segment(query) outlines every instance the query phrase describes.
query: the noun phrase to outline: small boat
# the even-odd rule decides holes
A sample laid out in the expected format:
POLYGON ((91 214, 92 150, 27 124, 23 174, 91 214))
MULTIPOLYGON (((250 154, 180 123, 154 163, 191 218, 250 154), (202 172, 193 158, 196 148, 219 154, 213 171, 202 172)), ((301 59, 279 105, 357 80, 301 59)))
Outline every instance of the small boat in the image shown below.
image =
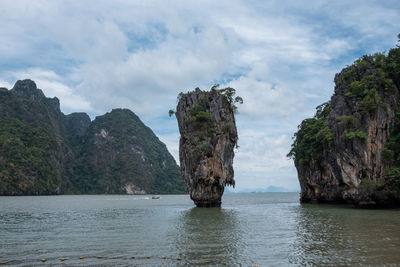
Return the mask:
POLYGON ((160 199, 160 196, 152 196, 152 199, 160 199))

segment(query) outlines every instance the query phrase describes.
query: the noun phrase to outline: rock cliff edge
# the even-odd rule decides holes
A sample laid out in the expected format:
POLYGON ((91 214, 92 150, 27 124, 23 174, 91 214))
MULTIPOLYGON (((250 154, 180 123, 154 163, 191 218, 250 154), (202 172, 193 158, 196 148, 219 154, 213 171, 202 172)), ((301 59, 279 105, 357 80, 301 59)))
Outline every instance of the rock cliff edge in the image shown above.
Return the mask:
POLYGON ((396 206, 400 204, 400 148, 398 144, 400 134, 398 126, 400 122, 399 104, 400 76, 400 48, 393 48, 387 55, 379 53, 371 56, 365 56, 355 61, 353 65, 345 68, 335 76, 335 91, 330 101, 318 107, 315 117, 304 120, 299 126, 289 156, 293 157, 298 173, 301 189, 301 202, 312 202, 351 203, 361 206, 396 206))

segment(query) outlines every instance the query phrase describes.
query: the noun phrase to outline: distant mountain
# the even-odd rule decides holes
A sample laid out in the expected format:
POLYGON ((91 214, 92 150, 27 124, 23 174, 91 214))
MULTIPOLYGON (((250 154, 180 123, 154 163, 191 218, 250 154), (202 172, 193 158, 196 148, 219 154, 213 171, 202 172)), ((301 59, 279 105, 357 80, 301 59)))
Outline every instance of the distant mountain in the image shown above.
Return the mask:
POLYGON ((270 186, 266 188, 249 188, 236 190, 228 187, 225 190, 225 192, 229 194, 230 193, 270 193, 274 192, 278 193, 291 192, 299 192, 299 190, 291 190, 283 187, 275 186, 270 186))
POLYGON ((115 109, 111 112, 97 118, 92 122, 86 113, 73 113, 65 116, 60 110, 58 98, 47 98, 32 80, 23 80, 16 83, 13 89, 0 88, 0 195, 20 195, 104 193, 153 193, 157 194, 168 193, 184 193, 185 191, 179 168, 165 146, 155 135, 150 128, 144 125, 134 113, 127 109, 115 109))

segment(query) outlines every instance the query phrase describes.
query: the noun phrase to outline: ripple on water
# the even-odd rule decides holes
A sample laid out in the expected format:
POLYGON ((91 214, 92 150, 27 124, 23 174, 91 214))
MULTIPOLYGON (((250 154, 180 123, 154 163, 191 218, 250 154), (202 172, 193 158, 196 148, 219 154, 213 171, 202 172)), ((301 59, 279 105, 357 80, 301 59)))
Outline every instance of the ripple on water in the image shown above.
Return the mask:
POLYGON ((222 208, 195 208, 187 195, 162 196, 161 199, 153 200, 148 196, 129 196, 121 195, 26 197, 0 197, 0 261, 19 266, 41 265, 40 259, 45 258, 48 265, 59 265, 61 256, 66 259, 62 264, 68 266, 90 265, 97 266, 121 266, 134 265, 143 266, 202 265, 209 260, 211 266, 226 262, 228 266, 241 266, 259 265, 276 266, 299 265, 394 265, 400 263, 400 210, 360 210, 345 206, 325 205, 299 205, 298 194, 233 194, 224 196, 222 208))

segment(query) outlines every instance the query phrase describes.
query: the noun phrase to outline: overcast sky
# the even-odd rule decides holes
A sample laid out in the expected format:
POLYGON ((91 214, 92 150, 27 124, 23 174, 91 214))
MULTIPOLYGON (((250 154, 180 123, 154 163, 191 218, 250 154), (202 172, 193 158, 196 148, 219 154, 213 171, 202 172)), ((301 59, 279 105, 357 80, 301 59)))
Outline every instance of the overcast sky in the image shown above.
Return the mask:
POLYGON ((117 107, 130 108, 145 122, 168 147, 178 161, 179 134, 175 118, 168 117, 168 109, 175 108, 177 93, 191 91, 196 87, 207 90, 215 83, 235 88, 244 101, 236 118, 239 132, 239 144, 234 163, 237 189, 264 188, 273 185, 295 190, 299 189, 297 174, 292 161, 286 158, 293 134, 301 120, 314 114, 316 106, 330 99, 334 89, 333 78, 336 73, 362 55, 386 51, 395 46, 400 28, 400 4, 399 0, 371 1, 366 0, 332 1, 283 1, 220 1, 170 1, 133 0, 93 1, 46 1, 0 0, 0 86, 11 88, 16 80, 30 78, 50 97, 56 96, 60 99, 62 111, 66 114, 83 110, 93 118, 117 107))

